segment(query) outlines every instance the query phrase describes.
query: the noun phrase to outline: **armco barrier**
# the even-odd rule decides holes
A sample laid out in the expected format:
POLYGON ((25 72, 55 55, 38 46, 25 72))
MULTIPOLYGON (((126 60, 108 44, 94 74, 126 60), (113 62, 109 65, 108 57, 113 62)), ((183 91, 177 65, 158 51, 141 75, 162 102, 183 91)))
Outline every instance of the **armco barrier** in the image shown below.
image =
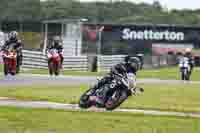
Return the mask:
MULTIPOLYGON (((23 63, 22 68, 37 69, 47 69, 47 60, 46 56, 41 53, 43 52, 35 51, 23 50, 23 63)), ((86 56, 64 56, 64 60, 63 65, 64 70, 71 70, 84 71, 88 71, 89 69, 88 61, 88 57, 86 56)), ((114 65, 121 62, 124 59, 125 55, 112 55, 110 56, 98 56, 97 62, 98 68, 101 71, 106 71, 108 70, 114 65)))
MULTIPOLYGON (((39 69, 47 69, 47 60, 46 56, 42 54, 42 52, 35 51, 23 50, 23 63, 22 68, 39 69)), ((63 65, 64 70, 70 70, 87 71, 88 69, 88 65, 87 56, 64 56, 64 60, 63 65)))
MULTIPOLYGON (((47 69, 47 58, 42 52, 38 51, 23 50, 23 61, 22 68, 37 69, 47 69)), ((64 60, 63 65, 64 70, 68 70, 85 71, 91 71, 89 63, 89 56, 64 56, 64 60)), ((103 55, 101 56, 97 56, 97 65, 98 71, 107 71, 113 66, 123 61, 126 55, 109 55, 107 56, 103 55)), ((158 67, 172 65, 170 61, 174 61, 174 59, 172 60, 167 56, 145 56, 144 59, 144 68, 158 67)), ((0 63, 2 63, 2 59, 0 57, 0 63)))
POLYGON ((112 66, 117 64, 123 61, 125 56, 127 55, 109 55, 107 56, 98 56, 98 71, 108 71, 112 66))
MULTIPOLYGON (((145 57, 144 55, 144 61, 143 68, 149 68, 158 67, 171 66, 176 64, 176 58, 172 57, 174 58, 169 57, 169 55, 157 56, 146 55, 145 57)), ((124 58, 127 55, 112 55, 108 56, 99 56, 98 59, 98 70, 101 71, 105 71, 109 70, 112 66, 121 62, 123 62, 124 58)))

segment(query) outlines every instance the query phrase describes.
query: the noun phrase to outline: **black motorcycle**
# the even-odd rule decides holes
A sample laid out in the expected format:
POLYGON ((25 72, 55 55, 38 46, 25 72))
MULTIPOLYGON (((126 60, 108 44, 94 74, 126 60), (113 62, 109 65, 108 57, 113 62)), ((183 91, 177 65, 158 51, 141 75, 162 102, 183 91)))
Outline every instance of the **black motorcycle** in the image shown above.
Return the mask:
MULTIPOLYGON (((79 103, 79 107, 84 108, 88 108, 94 105, 96 106, 96 103, 94 99, 98 97, 98 93, 100 93, 104 91, 105 90, 109 90, 106 96, 106 99, 104 99, 104 108, 107 110, 112 110, 118 107, 122 103, 130 96, 136 94, 138 88, 135 87, 133 90, 128 89, 129 87, 129 81, 127 75, 118 75, 114 74, 113 76, 112 74, 112 80, 108 82, 99 88, 95 90, 92 88, 86 91, 81 97, 79 103)), ((145 91, 141 88, 139 88, 139 91, 141 92, 145 91)))

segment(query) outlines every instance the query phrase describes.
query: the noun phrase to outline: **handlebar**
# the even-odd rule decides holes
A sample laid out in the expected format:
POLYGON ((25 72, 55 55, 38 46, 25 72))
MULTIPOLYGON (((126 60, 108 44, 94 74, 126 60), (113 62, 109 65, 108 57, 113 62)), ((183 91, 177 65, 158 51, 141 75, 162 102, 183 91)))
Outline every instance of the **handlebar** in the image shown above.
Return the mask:
POLYGON ((16 58, 17 55, 9 55, 3 54, 4 57, 9 58, 16 58))
POLYGON ((3 57, 10 58, 16 58, 17 56, 18 55, 14 52, 8 52, 8 55, 5 51, 1 51, 0 53, 3 57))

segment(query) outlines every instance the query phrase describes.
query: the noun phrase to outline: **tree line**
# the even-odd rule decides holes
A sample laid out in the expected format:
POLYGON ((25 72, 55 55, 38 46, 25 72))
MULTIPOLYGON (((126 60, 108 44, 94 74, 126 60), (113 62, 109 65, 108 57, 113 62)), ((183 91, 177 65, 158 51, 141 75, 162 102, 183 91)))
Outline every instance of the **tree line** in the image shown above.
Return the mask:
POLYGON ((170 24, 191 25, 196 26, 200 25, 200 10, 172 10, 168 11, 166 7, 162 7, 160 3, 156 1, 152 4, 140 3, 142 4, 136 4, 132 2, 124 1, 117 1, 111 0, 107 2, 82 2, 75 0, 47 0, 44 2, 40 2, 40 0, 0 0, 0 22, 3 21, 38 21, 50 19, 75 18, 87 18, 90 23, 101 23, 124 24, 130 24, 134 23, 138 24, 170 24))

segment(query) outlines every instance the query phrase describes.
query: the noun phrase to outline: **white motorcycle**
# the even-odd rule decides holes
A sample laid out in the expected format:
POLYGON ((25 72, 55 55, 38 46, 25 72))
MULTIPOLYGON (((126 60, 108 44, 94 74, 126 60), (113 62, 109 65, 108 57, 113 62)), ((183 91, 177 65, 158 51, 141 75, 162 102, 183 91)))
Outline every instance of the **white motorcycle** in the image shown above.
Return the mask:
POLYGON ((179 62, 179 66, 180 72, 181 80, 189 80, 190 78, 190 68, 191 70, 189 63, 189 59, 186 57, 182 57, 184 58, 181 58, 179 62))

